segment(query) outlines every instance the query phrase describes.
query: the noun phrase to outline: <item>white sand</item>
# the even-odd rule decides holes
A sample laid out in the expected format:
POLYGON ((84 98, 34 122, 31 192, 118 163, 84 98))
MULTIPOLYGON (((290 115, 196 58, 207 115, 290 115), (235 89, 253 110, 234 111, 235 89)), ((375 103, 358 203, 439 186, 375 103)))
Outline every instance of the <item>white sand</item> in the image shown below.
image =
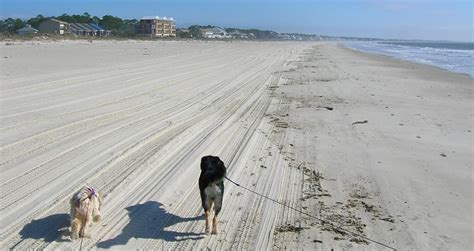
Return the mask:
POLYGON ((89 183, 105 194, 104 222, 92 227, 92 238, 84 240, 82 248, 138 249, 273 249, 277 248, 323 250, 347 248, 382 250, 382 245, 364 243, 364 239, 339 232, 313 219, 264 199, 226 182, 224 205, 220 218, 220 233, 216 236, 204 236, 204 223, 197 184, 200 157, 208 154, 219 155, 228 166, 228 176, 245 186, 313 215, 341 224, 350 230, 400 249, 440 249, 467 250, 473 247, 472 212, 473 200, 472 161, 473 79, 431 67, 360 54, 330 43, 264 43, 93 41, 63 41, 49 43, 29 42, 1 45, 0 195, 1 247, 21 249, 43 248, 54 249, 80 248, 80 241, 70 242, 68 235, 68 198, 85 183, 89 183), (369 122, 351 125, 356 120, 369 122))

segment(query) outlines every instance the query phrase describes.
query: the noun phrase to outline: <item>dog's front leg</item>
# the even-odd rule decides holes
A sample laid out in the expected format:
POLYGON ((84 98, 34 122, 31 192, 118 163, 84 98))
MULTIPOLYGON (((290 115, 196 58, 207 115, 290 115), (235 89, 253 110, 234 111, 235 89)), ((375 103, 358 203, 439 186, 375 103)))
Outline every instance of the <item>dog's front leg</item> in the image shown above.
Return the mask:
POLYGON ((217 222, 217 215, 214 215, 212 222, 212 229, 211 234, 215 234, 214 235, 218 233, 217 222))
POLYGON ((82 236, 80 237, 86 238, 90 238, 89 229, 90 225, 91 227, 92 221, 90 217, 88 217, 85 222, 83 226, 81 227, 83 228, 82 231, 82 236))
POLYGON ((81 236, 80 231, 82 227, 81 220, 77 218, 76 218, 71 221, 71 239, 74 240, 78 239, 81 236))
POLYGON ((211 223, 211 219, 210 218, 211 214, 210 210, 206 210, 205 213, 205 219, 206 217, 205 222, 206 220, 205 232, 206 234, 210 234, 211 223))

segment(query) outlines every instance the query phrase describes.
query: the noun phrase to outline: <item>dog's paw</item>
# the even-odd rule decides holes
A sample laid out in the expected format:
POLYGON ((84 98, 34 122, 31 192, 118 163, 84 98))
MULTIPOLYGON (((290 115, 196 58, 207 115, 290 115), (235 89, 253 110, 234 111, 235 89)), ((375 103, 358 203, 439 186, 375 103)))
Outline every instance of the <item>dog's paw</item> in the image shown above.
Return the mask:
POLYGON ((215 227, 211 232, 212 235, 217 235, 218 233, 217 229, 215 227))
POLYGON ((102 219, 103 218, 99 215, 93 217, 93 222, 100 222, 102 219))

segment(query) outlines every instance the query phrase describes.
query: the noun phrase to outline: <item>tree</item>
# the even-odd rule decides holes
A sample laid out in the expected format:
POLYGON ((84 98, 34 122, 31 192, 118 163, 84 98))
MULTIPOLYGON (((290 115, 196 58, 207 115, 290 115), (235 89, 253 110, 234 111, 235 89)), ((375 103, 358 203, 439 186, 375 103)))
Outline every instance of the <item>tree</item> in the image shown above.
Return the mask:
POLYGON ((39 28, 39 24, 47 20, 47 18, 45 18, 45 17, 41 15, 37 15, 36 17, 32 18, 31 18, 26 22, 29 24, 33 27, 37 29, 39 28))
POLYGON ((26 22, 20 19, 17 19, 9 18, 5 20, 2 20, 0 23, 0 32, 6 34, 15 34, 17 29, 23 28, 26 24, 26 22))
POLYGON ((135 29, 137 24, 138 24, 138 20, 136 19, 131 19, 127 20, 123 20, 123 23, 121 27, 118 31, 115 32, 115 34, 122 36, 128 37, 132 37, 136 35, 135 29))
POLYGON ((190 32, 191 37, 196 38, 202 38, 202 34, 201 29, 213 28, 214 26, 209 25, 205 26, 197 25, 193 25, 188 28, 190 32))
POLYGON ((65 22, 72 23, 92 23, 93 21, 93 20, 90 15, 86 12, 82 15, 69 15, 65 13, 60 16, 57 17, 57 19, 65 22))
POLYGON ((56 17, 56 19, 66 22, 74 22, 74 21, 70 15, 69 17, 69 15, 65 13, 60 16, 56 17))
POLYGON ((183 29, 177 29, 176 33, 177 37, 182 38, 191 38, 193 37, 189 30, 187 31, 183 31, 183 29))
POLYGON ((117 31, 122 27, 124 23, 122 19, 120 18, 109 15, 104 15, 106 16, 103 16, 99 23, 103 28, 114 31, 114 30, 117 31))
POLYGON ((99 17, 96 16, 92 17, 92 19, 93 23, 98 24, 99 24, 99 23, 101 19, 99 17))

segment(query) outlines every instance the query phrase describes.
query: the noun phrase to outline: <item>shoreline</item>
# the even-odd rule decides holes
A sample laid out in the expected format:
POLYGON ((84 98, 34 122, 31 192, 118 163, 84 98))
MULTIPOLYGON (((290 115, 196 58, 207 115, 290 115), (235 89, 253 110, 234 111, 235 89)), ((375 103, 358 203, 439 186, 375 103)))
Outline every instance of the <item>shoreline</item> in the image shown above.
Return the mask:
POLYGON ((388 58, 393 59, 399 61, 412 63, 436 68, 453 73, 462 74, 474 79, 474 75, 470 75, 469 73, 456 71, 450 70, 437 65, 419 62, 414 61, 412 60, 399 58, 395 56, 383 54, 384 53, 371 52, 359 50, 360 49, 351 48, 343 43, 338 43, 342 48, 347 49, 352 51, 370 55, 387 57, 388 58))
POLYGON ((342 44, 338 43, 341 49, 346 50, 362 57, 388 63, 389 62, 393 62, 394 65, 399 65, 399 66, 408 70, 413 70, 413 72, 417 72, 419 78, 425 78, 429 80, 433 80, 437 77, 446 78, 442 76, 448 75, 459 76, 463 77, 462 82, 474 80, 474 76, 472 76, 467 73, 451 71, 447 69, 434 65, 426 64, 422 63, 398 58, 388 55, 366 52, 357 50, 346 46, 342 44), (424 73, 429 73, 431 74, 424 75, 424 73), (434 74, 434 76, 430 75, 434 74))

